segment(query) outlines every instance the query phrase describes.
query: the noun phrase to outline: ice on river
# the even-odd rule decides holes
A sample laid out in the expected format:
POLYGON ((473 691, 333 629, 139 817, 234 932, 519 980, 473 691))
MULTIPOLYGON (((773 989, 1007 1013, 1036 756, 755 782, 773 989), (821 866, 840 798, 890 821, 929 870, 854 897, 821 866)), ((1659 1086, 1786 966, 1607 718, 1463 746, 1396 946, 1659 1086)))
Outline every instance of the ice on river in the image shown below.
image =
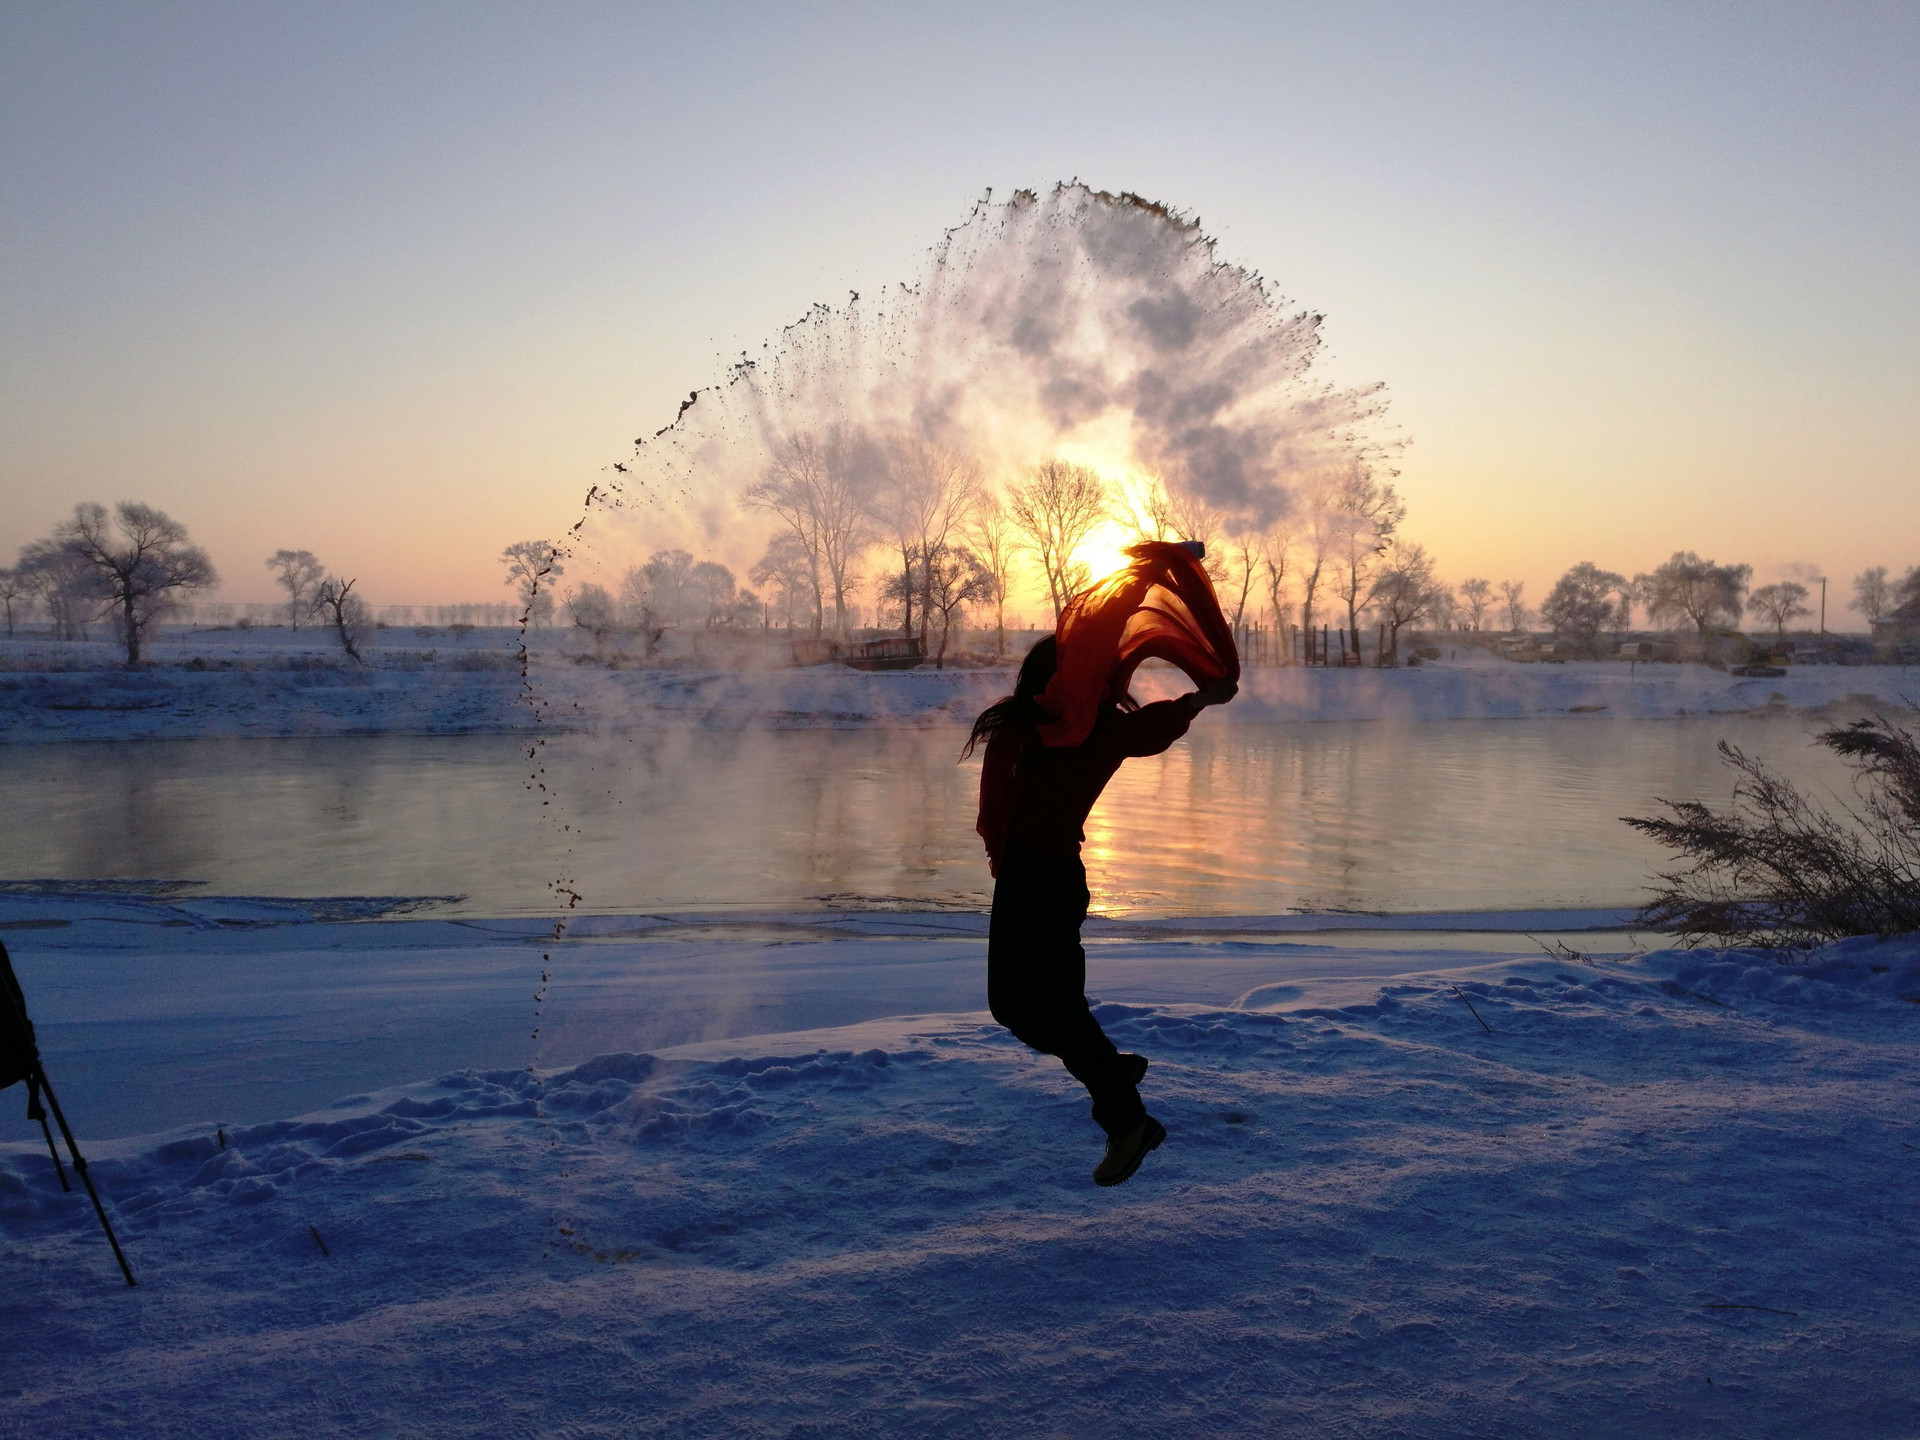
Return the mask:
MULTIPOLYGON (((1098 1147, 1081 1095, 1059 1068, 964 1009, 607 1054, 554 1071, 474 1067, 350 1097, 297 1118, 185 1128, 90 1147, 142 1286, 125 1291, 81 1197, 63 1196, 32 1144, 0 1149, 0 1433, 167 1436, 796 1435, 1913 1435, 1920 1129, 1920 944, 1848 942, 1796 966, 1755 955, 1656 954, 1602 961, 1431 952, 1289 970, 1276 953, 1232 995, 1182 999, 1171 962, 1158 999, 1104 1000, 1098 1013, 1121 1044, 1153 1058, 1144 1093, 1171 1137, 1124 1188, 1091 1186, 1098 1147)), ((925 942, 893 932, 859 941, 904 962, 925 942)))

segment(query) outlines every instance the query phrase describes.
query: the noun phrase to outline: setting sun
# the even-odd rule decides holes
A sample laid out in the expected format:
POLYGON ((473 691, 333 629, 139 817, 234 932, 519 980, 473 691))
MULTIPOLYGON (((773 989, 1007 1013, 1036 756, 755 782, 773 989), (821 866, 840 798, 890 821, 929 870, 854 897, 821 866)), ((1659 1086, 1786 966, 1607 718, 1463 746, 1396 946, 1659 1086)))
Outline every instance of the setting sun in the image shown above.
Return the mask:
POLYGON ((1126 547, 1137 542, 1138 537, 1117 521, 1105 521, 1075 549, 1072 559, 1075 563, 1086 567, 1090 581, 1096 582, 1122 569, 1128 562, 1125 553, 1126 547))

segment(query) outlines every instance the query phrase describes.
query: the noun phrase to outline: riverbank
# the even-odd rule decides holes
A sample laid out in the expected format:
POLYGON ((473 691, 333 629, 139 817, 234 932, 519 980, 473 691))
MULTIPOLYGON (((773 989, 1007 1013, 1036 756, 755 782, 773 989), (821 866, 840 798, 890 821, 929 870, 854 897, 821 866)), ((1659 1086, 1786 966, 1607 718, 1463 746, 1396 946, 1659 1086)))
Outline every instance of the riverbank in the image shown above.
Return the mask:
POLYGON ((0 1390, 0 1433, 223 1437, 471 1433, 1029 1435, 1133 1434, 1512 1435, 1911 1434, 1918 1197, 1903 1181, 1920 1150, 1920 945, 1852 941, 1790 966, 1756 954, 1504 955, 1427 948, 1412 934, 1360 950, 1310 952, 1315 937, 1140 934, 1095 940, 1091 984, 1116 1041, 1152 1058, 1144 1094, 1171 1134, 1127 1187, 1100 1192, 1086 1178, 1099 1147, 1071 1081, 979 1014, 978 916, 794 917, 761 936, 603 918, 557 946, 536 922, 316 921, 297 904, 40 896, 8 901, 9 933, 55 1072, 142 1286, 123 1288, 82 1195, 62 1195, 36 1136, 9 1115, 0 1150, 0 1321, 11 1341, 0 1390), (166 1129, 107 1141, 115 1098, 141 1089, 195 1097, 166 1129), (325 1099, 273 1108, 264 1092, 287 1067, 325 1099), (683 1033, 652 1032, 680 996, 683 1033), (539 1041, 526 1039, 544 970, 539 1041))
MULTIPOLYGON (((862 672, 839 666, 738 671, 684 669, 618 670, 540 654, 524 679, 511 655, 496 648, 388 654, 379 666, 354 666, 319 652, 159 663, 148 669, 0 669, 0 743, 249 737, 619 732, 665 728, 961 726, 1007 690, 1011 669, 862 672)), ((1513 664, 1473 654, 1402 670, 1251 669, 1245 675, 1240 699, 1220 713, 1228 723, 1407 721, 1558 716, 1652 719, 1705 714, 1854 714, 1920 693, 1920 675, 1898 667, 1805 667, 1776 678, 1747 679, 1698 665, 1513 664)), ((1179 691, 1178 676, 1147 671, 1135 689, 1144 699, 1179 691)))

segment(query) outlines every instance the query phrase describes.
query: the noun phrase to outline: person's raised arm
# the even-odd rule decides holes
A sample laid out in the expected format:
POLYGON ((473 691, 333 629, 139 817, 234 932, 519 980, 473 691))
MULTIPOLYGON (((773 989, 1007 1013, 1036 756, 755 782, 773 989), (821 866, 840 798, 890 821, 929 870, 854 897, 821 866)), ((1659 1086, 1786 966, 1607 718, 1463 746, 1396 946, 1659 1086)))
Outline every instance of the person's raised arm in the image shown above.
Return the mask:
POLYGON ((1195 713, 1209 706, 1227 704, 1237 695, 1238 688, 1236 680, 1224 679, 1212 683, 1198 690, 1179 697, 1179 702, 1195 713))

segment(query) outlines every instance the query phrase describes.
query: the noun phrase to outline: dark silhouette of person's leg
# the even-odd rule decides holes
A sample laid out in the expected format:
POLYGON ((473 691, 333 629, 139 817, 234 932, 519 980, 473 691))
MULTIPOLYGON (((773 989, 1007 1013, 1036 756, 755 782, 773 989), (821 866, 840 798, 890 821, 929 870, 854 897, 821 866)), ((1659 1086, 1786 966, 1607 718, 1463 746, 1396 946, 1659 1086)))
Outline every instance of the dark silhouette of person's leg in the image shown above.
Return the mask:
POLYGON ((1137 1126, 1145 1114, 1129 1067, 1093 1016, 1085 995, 1086 961, 1079 933, 1089 903, 1084 872, 1078 861, 1018 852, 1009 855, 996 888, 989 937, 989 1002, 994 1018, 1031 1049, 1058 1057, 1093 1098, 1093 1118, 1109 1136, 1125 1134, 1137 1126))

